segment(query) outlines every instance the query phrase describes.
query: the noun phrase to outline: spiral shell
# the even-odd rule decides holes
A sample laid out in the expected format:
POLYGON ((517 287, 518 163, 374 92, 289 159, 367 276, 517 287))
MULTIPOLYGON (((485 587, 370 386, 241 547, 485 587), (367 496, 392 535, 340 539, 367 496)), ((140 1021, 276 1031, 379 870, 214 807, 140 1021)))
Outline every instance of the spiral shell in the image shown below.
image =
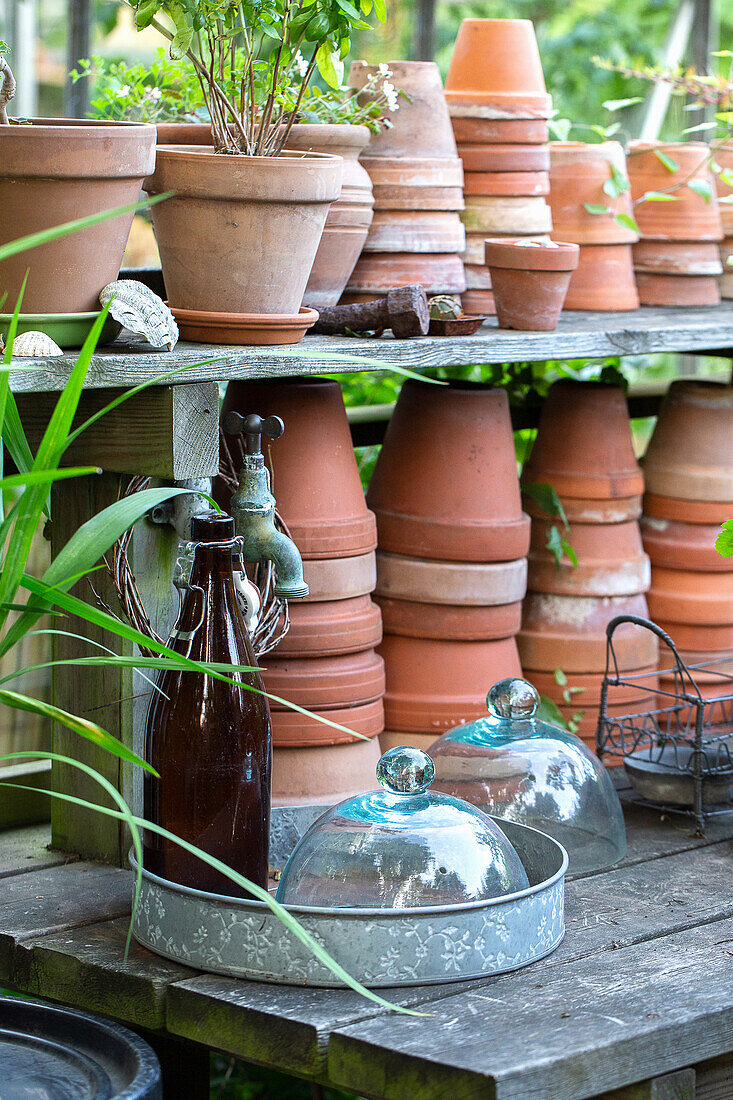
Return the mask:
POLYGON ((15 337, 12 350, 14 357, 23 357, 46 358, 62 356, 63 352, 56 342, 44 333, 39 331, 28 331, 15 337))
POLYGON ((156 348, 165 347, 171 352, 178 341, 178 328, 171 312, 159 296, 144 284, 136 280, 119 280, 105 286, 98 297, 103 307, 109 303, 109 314, 127 329, 144 337, 151 346, 156 348))

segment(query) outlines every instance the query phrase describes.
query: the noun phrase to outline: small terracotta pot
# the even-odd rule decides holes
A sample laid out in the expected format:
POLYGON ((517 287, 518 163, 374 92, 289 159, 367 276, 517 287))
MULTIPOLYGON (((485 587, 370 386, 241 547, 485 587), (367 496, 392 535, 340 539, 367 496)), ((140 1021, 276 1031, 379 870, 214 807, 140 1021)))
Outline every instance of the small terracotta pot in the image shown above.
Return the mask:
POLYGON ((543 197, 471 196, 466 197, 464 210, 461 217, 467 231, 487 235, 504 234, 533 236, 537 234, 549 232, 552 227, 550 208, 543 197))
POLYGON ((671 521, 644 515, 641 522, 641 531, 645 548, 653 565, 676 569, 711 572, 733 572, 733 558, 725 558, 715 550, 715 541, 719 531, 719 524, 707 525, 671 521))
POLYGON ((384 701, 380 698, 360 705, 320 710, 309 708, 329 721, 345 726, 350 732, 338 729, 293 710, 271 710, 272 738, 274 748, 308 748, 363 743, 362 737, 377 738, 384 726, 384 701))
MULTIPOLYGON (((330 805, 356 794, 373 789, 375 781, 375 768, 381 754, 379 740, 375 737, 368 741, 359 740, 346 744, 305 748, 274 748, 272 764, 272 806, 330 805)), ((284 711, 276 720, 285 720, 284 711)))
POLYGON ((378 210, 375 214, 364 248, 365 252, 434 253, 461 253, 465 246, 465 231, 457 212, 409 211, 378 210))
POLYGON ((622 146, 618 142, 608 141, 597 144, 587 144, 580 142, 559 142, 551 144, 550 195, 554 233, 557 239, 582 244, 623 244, 638 241, 638 234, 627 226, 621 225, 614 219, 620 214, 632 215, 631 195, 629 190, 616 197, 608 196, 603 189, 614 170, 626 178, 626 162, 622 146), (604 206, 610 212, 603 214, 590 214, 585 204, 604 206))
POLYGON ((380 747, 383 753, 392 748, 406 746, 417 748, 427 752, 436 739, 436 735, 432 733, 411 733, 396 731, 383 731, 379 736, 380 747))
MULTIPOLYGON (((269 654, 262 661, 265 690, 307 709, 324 711, 337 707, 355 706, 378 699, 384 692, 384 668, 382 660, 373 649, 350 654, 325 657, 295 657, 279 659, 277 655, 269 654)), ((269 699, 270 711, 280 711, 288 709, 285 704, 269 699)))
POLYGON ((532 452, 523 469, 522 482, 550 483, 562 498, 617 500, 640 494, 644 487, 644 479, 634 453, 628 409, 624 392, 620 387, 563 379, 551 386, 541 412, 538 432, 532 452))
POLYGON ((651 493, 647 493, 643 499, 643 509, 646 516, 692 524, 713 525, 718 527, 730 517, 731 509, 731 501, 697 501, 680 499, 651 493))
POLYGON ((721 299, 717 277, 711 276, 662 274, 641 272, 637 271, 635 278, 641 306, 689 307, 717 305, 721 299))
POLYGON ((516 173, 541 172, 547 173, 550 169, 550 153, 548 147, 539 145, 481 144, 460 144, 458 151, 463 163, 464 172, 497 173, 507 172, 516 173))
POLYGON ((635 282, 631 245, 583 245, 580 250, 578 267, 572 275, 564 306, 565 310, 630 311, 639 308, 639 299, 635 282))
POLYGON ((712 242, 657 241, 644 239, 633 245, 633 255, 634 267, 638 277, 638 273, 697 276, 716 276, 722 273, 719 245, 712 242))
POLYGON ((356 652, 373 648, 380 643, 382 635, 382 620, 379 608, 367 594, 349 599, 321 602, 292 601, 289 605, 290 629, 278 644, 274 652, 275 658, 290 657, 324 657, 356 652))
MULTIPOLYGON (((726 384, 709 381, 673 381, 661 407, 657 422, 643 461, 647 488, 650 493, 679 499, 703 502, 733 502, 733 388, 726 384)), ((717 522, 712 517, 706 522, 717 522)))
POLYGON ((464 189, 465 195, 512 196, 525 197, 534 196, 545 196, 549 194, 549 175, 544 171, 496 172, 469 171, 465 174, 464 189))
POLYGON ((638 523, 634 521, 609 525, 587 524, 572 524, 565 536, 577 555, 578 562, 576 567, 564 556, 559 566, 547 547, 549 524, 537 520, 533 522, 529 555, 528 585, 531 591, 576 596, 630 596, 647 591, 650 581, 650 561, 644 552, 638 523))
POLYGON ((368 553, 350 557, 319 559, 304 559, 303 566, 304 578, 309 587, 309 596, 302 602, 312 602, 316 603, 348 599, 370 594, 374 589, 376 582, 376 556, 373 551, 368 553))
POLYGON ((489 290, 475 290, 471 289, 463 293, 461 297, 462 306, 465 313, 471 315, 492 316, 496 314, 496 309, 493 292, 489 290))
MULTIPOLYGON (((456 157, 456 146, 438 67, 433 61, 389 61, 388 65, 392 75, 389 79, 397 90, 405 93, 399 100, 399 111, 388 116, 393 126, 383 128, 379 134, 372 135, 368 155, 392 157, 405 156, 456 157)), ((374 74, 377 67, 362 61, 354 61, 351 66, 348 79, 349 86, 360 90, 374 74)))
MULTIPOLYGON (((490 278, 488 270, 485 266, 485 241, 487 237, 487 232, 467 232, 465 249, 463 255, 465 265, 479 266, 484 270, 486 278, 490 278)), ((505 235, 497 234, 493 239, 519 240, 517 239, 533 240, 545 243, 551 239, 548 234, 531 234, 509 233, 505 235)))
POLYGON ((688 625, 715 626, 733 626, 733 572, 700 572, 655 566, 652 570, 652 584, 648 594, 648 603, 652 618, 669 622, 677 622, 688 625))
POLYGON ((489 270, 485 266, 477 264, 468 264, 464 263, 464 267, 467 290, 491 290, 491 276, 489 270))
MULTIPOLYGON (((523 667, 552 673, 559 667, 566 673, 604 672, 606 660, 606 626, 615 616, 627 614, 649 619, 648 603, 643 595, 627 597, 578 597, 529 593, 524 601, 522 628, 516 637, 523 667)), ((654 633, 626 623, 614 632, 614 648, 621 670, 628 671, 655 665, 658 659, 658 641, 654 633)))
POLYGON ((417 732, 435 732, 436 738, 444 729, 485 716, 487 687, 503 678, 521 675, 516 645, 513 638, 484 642, 461 642, 385 635, 380 650, 385 662, 387 678, 387 690, 385 696, 385 726, 391 730, 405 730, 417 732))
POLYGON ((317 311, 302 307, 295 314, 240 313, 194 310, 172 306, 167 302, 175 319, 182 339, 194 342, 243 346, 269 346, 299 343, 307 331, 318 319, 317 311))
POLYGON ((491 283, 500 327, 522 330, 551 331, 556 327, 573 270, 577 267, 579 250, 577 245, 561 243, 550 245, 518 240, 489 239, 485 243, 485 260, 491 276, 491 283))
POLYGON ((456 641, 479 640, 491 640, 510 637, 517 633, 521 624, 521 601, 494 606, 471 606, 444 604, 431 604, 391 598, 376 597, 381 609, 386 633, 398 635, 456 641))
MULTIPOLYGON (((234 410, 244 416, 255 411, 262 416, 278 415, 284 421, 285 431, 279 439, 266 442, 273 469, 273 486, 279 509, 303 557, 312 559, 335 558, 362 555, 374 549, 376 542, 375 520, 366 505, 354 453, 340 386, 334 381, 301 378, 229 383, 221 415, 234 410)), ((229 499, 221 499, 226 508, 229 499)))
MULTIPOLYGON (((638 495, 611 500, 572 498, 558 494, 567 519, 571 523, 600 524, 617 524, 639 519, 642 513, 642 497, 638 495)), ((557 522, 557 518, 546 513, 528 493, 522 493, 523 508, 531 517, 551 522, 557 522)))
POLYGON ((660 627, 668 633, 680 651, 702 651, 723 653, 733 648, 733 625, 726 625, 720 626, 691 624, 667 621, 660 618, 655 620, 660 627))
POLYGON ((460 117, 451 117, 456 144, 506 144, 527 145, 544 144, 549 141, 549 132, 547 123, 541 119, 503 119, 460 117))
POLYGON ((719 281, 721 296, 724 300, 730 300, 733 296, 733 236, 726 236, 719 249, 722 270, 722 274, 719 281))
POLYGON ((380 550, 377 554, 378 579, 375 591, 379 596, 422 603, 461 606, 494 606, 521 601, 526 593, 527 583, 527 563, 525 558, 508 561, 491 562, 437 561, 391 553, 380 550))
POLYGON ((713 177, 709 167, 710 148, 702 142, 674 143, 631 141, 627 161, 636 221, 643 237, 662 240, 697 241, 720 241, 723 237, 723 230, 713 177), (674 201, 654 201, 638 202, 646 192, 667 191, 674 187, 674 201), (690 188, 687 181, 691 179, 703 181, 712 187, 712 197, 710 201, 690 188), (658 150, 678 165, 677 172, 671 172, 657 155, 658 150))
POLYGON ((376 293, 383 294, 393 287, 414 284, 422 285, 429 294, 461 294, 465 289, 465 277, 461 260, 457 254, 445 253, 420 253, 400 252, 368 253, 361 254, 347 287, 347 293, 376 293))
POLYGON ((546 91, 539 52, 532 23, 528 20, 502 19, 464 19, 459 30, 446 80, 446 98, 453 109, 455 105, 480 105, 492 110, 494 118, 549 118, 553 102, 546 91))
POLYGON ((512 428, 505 391, 478 384, 452 382, 447 386, 435 386, 409 380, 404 383, 369 486, 367 501, 377 515, 380 548, 394 553, 442 560, 484 562, 512 560, 526 555, 530 521, 521 511, 512 428))

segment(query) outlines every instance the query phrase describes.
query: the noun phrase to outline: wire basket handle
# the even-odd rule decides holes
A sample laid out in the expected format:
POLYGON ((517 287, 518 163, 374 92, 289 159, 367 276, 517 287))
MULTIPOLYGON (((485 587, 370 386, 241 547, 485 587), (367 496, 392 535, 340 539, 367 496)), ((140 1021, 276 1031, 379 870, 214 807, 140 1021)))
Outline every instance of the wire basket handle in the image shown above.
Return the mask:
POLYGON ((670 649, 676 665, 676 671, 682 682, 688 682, 693 689, 696 697, 702 699, 700 691, 689 669, 680 655, 672 638, 660 627, 652 621, 635 615, 618 615, 607 624, 606 631, 607 640, 606 645, 606 664, 604 680, 608 681, 612 661, 616 679, 620 679, 620 672, 616 655, 613 644, 613 636, 617 627, 623 624, 630 624, 638 626, 653 632, 670 649))

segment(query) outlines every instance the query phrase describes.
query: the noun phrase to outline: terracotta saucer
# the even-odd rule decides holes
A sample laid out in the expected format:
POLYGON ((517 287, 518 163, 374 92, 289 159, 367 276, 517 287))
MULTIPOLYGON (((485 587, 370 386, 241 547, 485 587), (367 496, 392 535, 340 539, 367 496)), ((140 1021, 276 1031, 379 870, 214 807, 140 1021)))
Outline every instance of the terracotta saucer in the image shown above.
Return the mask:
POLYGON ((179 328, 182 339, 195 342, 234 345, 271 345, 300 343, 307 329, 318 320, 318 311, 301 306, 298 314, 240 314, 213 312, 184 309, 170 306, 179 328))
POLYGON ((455 319, 431 319, 429 326, 429 336, 467 336, 476 333, 487 318, 487 314, 482 315, 468 315, 455 319))

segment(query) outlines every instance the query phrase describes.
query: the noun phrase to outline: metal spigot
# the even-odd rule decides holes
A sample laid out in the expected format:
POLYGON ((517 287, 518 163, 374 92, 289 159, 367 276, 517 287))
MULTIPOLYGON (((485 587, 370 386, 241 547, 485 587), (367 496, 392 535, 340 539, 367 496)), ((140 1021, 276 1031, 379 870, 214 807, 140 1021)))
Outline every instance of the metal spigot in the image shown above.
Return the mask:
POLYGON ((275 527, 276 502, 270 490, 270 474, 264 463, 261 444, 262 434, 274 440, 283 434, 285 424, 278 416, 271 416, 264 419, 256 413, 245 416, 230 411, 225 418, 224 429, 230 435, 244 435, 244 458, 237 491, 232 497, 230 507, 237 533, 243 540, 243 557, 246 562, 256 563, 271 561, 275 567, 276 579, 274 594, 287 599, 298 599, 308 595, 309 589, 303 578, 303 566, 299 551, 292 540, 275 527))

